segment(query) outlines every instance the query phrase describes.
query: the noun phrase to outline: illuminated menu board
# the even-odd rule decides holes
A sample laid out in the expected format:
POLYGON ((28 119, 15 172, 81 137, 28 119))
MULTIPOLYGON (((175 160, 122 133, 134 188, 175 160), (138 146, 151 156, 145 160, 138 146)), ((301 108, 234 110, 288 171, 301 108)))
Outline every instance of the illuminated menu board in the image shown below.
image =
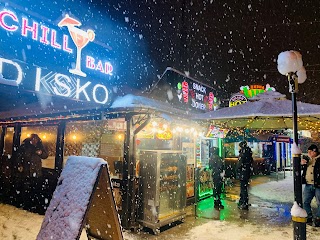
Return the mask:
POLYGON ((168 67, 166 71, 163 75, 157 84, 153 87, 149 93, 151 98, 155 98, 162 101, 170 103, 173 107, 192 112, 204 112, 214 110, 217 105, 217 99, 215 95, 215 90, 207 85, 203 84, 196 80, 188 77, 178 71, 168 67))

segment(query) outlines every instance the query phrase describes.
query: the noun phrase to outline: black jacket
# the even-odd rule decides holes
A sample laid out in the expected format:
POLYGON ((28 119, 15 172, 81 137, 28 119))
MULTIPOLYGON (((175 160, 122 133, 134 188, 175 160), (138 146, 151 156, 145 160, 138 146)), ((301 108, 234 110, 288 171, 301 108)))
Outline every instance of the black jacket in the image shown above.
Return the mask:
MULTIPOLYGON (((314 171, 314 186, 318 188, 320 188, 320 155, 318 155, 317 158, 316 162, 315 160, 314 171)), ((302 172, 302 184, 306 184, 306 174, 308 165, 310 160, 309 156, 303 156, 304 159, 307 160, 307 164, 301 166, 302 172)))
POLYGON ((41 177, 42 175, 42 160, 40 159, 45 159, 49 156, 41 141, 35 146, 30 143, 30 138, 26 138, 18 149, 16 163, 17 161, 17 176, 22 178, 31 177, 41 177), (37 154, 37 150, 41 150, 41 155, 37 154), (22 167, 22 171, 18 171, 18 167, 22 167))
POLYGON ((209 161, 209 168, 212 169, 212 178, 215 179, 221 179, 221 173, 223 172, 224 168, 224 163, 222 159, 219 155, 214 153, 210 158, 209 161))
POLYGON ((253 165, 252 151, 251 150, 249 147, 244 147, 246 148, 241 148, 239 155, 237 166, 237 176, 239 180, 243 181, 247 181, 250 179, 252 171, 253 165))

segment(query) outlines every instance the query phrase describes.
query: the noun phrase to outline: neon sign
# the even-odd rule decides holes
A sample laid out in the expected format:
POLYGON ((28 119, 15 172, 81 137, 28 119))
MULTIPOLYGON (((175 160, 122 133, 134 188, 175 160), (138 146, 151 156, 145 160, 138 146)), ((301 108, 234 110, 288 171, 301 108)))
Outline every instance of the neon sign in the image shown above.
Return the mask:
POLYGON ((219 103, 214 93, 215 91, 213 88, 198 81, 171 67, 168 67, 162 75, 160 79, 152 88, 149 92, 149 95, 153 98, 168 103, 175 108, 178 108, 188 112, 197 113, 215 109, 218 107, 219 103))
POLYGON ((98 72, 108 75, 112 75, 114 69, 111 63, 88 55, 82 58, 81 53, 83 48, 95 39, 95 34, 93 30, 89 29, 85 31, 77 27, 81 26, 81 22, 67 15, 58 23, 58 27, 62 28, 66 26, 72 39, 72 43, 69 36, 34 20, 26 17, 21 17, 9 10, 5 9, 0 11, 0 28, 8 32, 17 32, 22 36, 26 38, 30 38, 35 41, 70 54, 76 53, 76 63, 74 68, 69 70, 70 73, 80 76, 85 77, 88 75, 81 70, 81 60, 85 58, 85 66, 87 70, 98 72), (72 49, 75 44, 76 50, 72 49))
MULTIPOLYGON (((77 78, 73 77, 63 74, 50 71, 44 74, 43 72, 44 70, 39 67, 35 67, 35 84, 33 90, 37 92, 48 93, 54 95, 61 96, 69 98, 73 98, 77 100, 93 101, 97 103, 103 104, 107 103, 109 97, 109 93, 108 89, 105 85, 101 84, 94 84, 90 81, 84 81, 77 78)), ((11 72, 16 72, 15 79, 10 79, 0 78, 0 83, 7 85, 16 86, 23 84, 25 79, 30 80, 27 76, 22 67, 18 63, 8 59, 0 58, 0 72, 1 76, 4 76, 4 71, 9 67, 11 72)))
POLYGON ((161 131, 156 133, 156 137, 157 139, 166 140, 171 140, 173 136, 173 135, 171 131, 167 129, 168 130, 161 131))
POLYGON ((104 63, 100 60, 96 61, 96 59, 90 56, 86 56, 86 66, 87 68, 99 71, 102 73, 109 75, 112 75, 113 70, 113 66, 108 62, 104 62, 104 63))
POLYGON ((7 31, 12 32, 19 31, 22 36, 27 37, 31 34, 31 38, 34 40, 47 45, 51 45, 51 47, 68 52, 69 53, 73 53, 73 50, 69 46, 69 36, 62 34, 62 42, 58 43, 57 40, 57 31, 46 26, 38 23, 35 21, 30 22, 28 18, 22 17, 19 22, 19 19, 17 15, 11 11, 7 10, 2 10, 0 13, 0 27, 7 31))
POLYGON ((81 26, 81 23, 75 19, 70 17, 67 14, 58 24, 59 28, 60 27, 66 26, 71 36, 73 41, 77 48, 76 67, 73 69, 69 69, 69 72, 80 76, 86 77, 85 73, 81 71, 80 60, 81 62, 81 52, 82 50, 88 43, 93 41, 95 37, 95 34, 93 30, 89 29, 86 31, 80 30, 82 29, 77 28, 77 26, 81 26))
POLYGON ((242 104, 246 102, 247 102, 247 98, 242 94, 234 94, 234 96, 233 94, 229 100, 229 107, 232 107, 237 105, 242 104))
POLYGON ((188 83, 185 79, 183 82, 179 82, 177 85, 177 94, 179 101, 186 103, 188 103, 191 98, 191 107, 202 110, 206 110, 207 109, 212 110, 213 109, 213 105, 216 99, 213 93, 211 92, 207 93, 207 87, 199 83, 189 81, 191 82, 188 83))
POLYGON ((275 91, 275 88, 270 86, 269 84, 266 84, 266 86, 259 85, 255 85, 245 86, 240 87, 240 93, 241 93, 247 98, 251 98, 261 93, 268 91, 275 91))

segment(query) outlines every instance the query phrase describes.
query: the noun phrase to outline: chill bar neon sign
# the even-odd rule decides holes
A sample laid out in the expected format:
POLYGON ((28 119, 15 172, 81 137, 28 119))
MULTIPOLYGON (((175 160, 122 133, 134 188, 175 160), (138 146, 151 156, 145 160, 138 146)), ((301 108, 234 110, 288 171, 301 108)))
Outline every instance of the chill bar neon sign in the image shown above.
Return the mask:
MULTIPOLYGON (((28 18, 24 17, 19 18, 14 12, 7 10, 2 10, 0 13, 0 28, 1 28, 9 32, 20 32, 21 36, 26 37, 30 36, 33 40, 71 54, 75 52, 72 48, 69 41, 70 37, 65 34, 59 35, 57 31, 33 20, 29 20, 28 18)), ((82 58, 81 51, 89 42, 94 40, 95 36, 94 32, 91 29, 86 32, 81 29, 77 28, 77 26, 81 26, 81 23, 75 19, 66 15, 58 24, 59 27, 67 27, 71 36, 73 43, 75 44, 77 49, 76 54, 76 65, 74 69, 70 69, 69 71, 74 74, 85 77, 87 75, 81 69, 80 63, 82 58)), ((91 56, 86 56, 85 67, 89 69, 103 73, 107 75, 112 75, 113 67, 110 62, 104 62, 91 56)))
POLYGON ((69 36, 63 34, 62 40, 61 44, 57 42, 57 31, 34 21, 30 22, 28 18, 22 17, 21 20, 21 28, 15 23, 19 24, 20 22, 17 16, 13 12, 6 10, 2 10, 0 13, 0 26, 4 29, 10 32, 15 32, 19 30, 22 36, 28 37, 28 34, 31 34, 32 39, 41 43, 48 45, 50 44, 53 48, 59 49, 65 51, 69 53, 73 53, 73 50, 69 46, 69 36))

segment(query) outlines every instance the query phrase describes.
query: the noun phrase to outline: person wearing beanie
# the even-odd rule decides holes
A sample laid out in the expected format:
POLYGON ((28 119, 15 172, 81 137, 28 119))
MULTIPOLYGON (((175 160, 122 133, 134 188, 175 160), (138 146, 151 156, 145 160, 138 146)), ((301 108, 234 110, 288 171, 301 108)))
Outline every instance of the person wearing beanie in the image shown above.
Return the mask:
POLYGON ((320 156, 318 147, 313 143, 308 149, 308 155, 303 157, 301 161, 302 169, 302 184, 305 184, 303 195, 303 206, 307 213, 308 214, 307 219, 307 224, 312 224, 313 222, 315 227, 320 227, 320 156), (311 201, 315 196, 317 204, 317 209, 313 220, 313 215, 311 205, 311 201))

